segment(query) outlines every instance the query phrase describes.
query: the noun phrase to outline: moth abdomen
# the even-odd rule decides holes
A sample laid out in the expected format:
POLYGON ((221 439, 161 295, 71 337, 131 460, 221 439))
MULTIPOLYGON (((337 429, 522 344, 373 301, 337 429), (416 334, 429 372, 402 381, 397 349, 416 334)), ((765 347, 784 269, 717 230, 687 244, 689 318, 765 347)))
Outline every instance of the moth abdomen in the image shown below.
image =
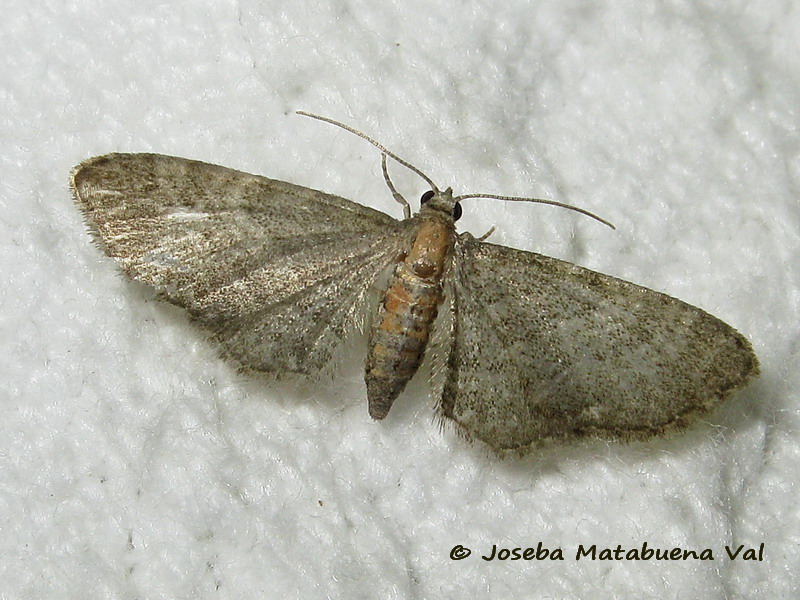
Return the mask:
POLYGON ((453 221, 436 212, 423 209, 419 231, 409 252, 397 266, 385 293, 378 317, 370 332, 365 376, 370 414, 374 419, 382 419, 387 415, 393 403, 420 367, 442 297, 442 279, 445 263, 454 244, 453 221))
POLYGON ((384 419, 393 402, 416 372, 421 364, 430 334, 431 326, 436 317, 441 297, 441 286, 424 282, 406 272, 406 264, 401 264, 386 293, 384 302, 379 314, 379 321, 370 333, 365 379, 367 387, 370 415, 376 419, 384 419))

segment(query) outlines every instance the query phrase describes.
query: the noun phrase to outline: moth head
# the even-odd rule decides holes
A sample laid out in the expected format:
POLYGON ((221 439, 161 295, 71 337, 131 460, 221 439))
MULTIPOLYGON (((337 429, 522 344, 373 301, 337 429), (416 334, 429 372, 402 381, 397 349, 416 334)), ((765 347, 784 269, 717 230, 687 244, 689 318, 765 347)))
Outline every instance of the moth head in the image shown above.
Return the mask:
POLYGON ((462 208, 459 202, 453 196, 451 187, 443 191, 435 190, 429 190, 422 195, 420 201, 420 206, 427 206, 434 210, 438 210, 447 214, 451 215, 454 221, 458 221, 462 214, 462 208))

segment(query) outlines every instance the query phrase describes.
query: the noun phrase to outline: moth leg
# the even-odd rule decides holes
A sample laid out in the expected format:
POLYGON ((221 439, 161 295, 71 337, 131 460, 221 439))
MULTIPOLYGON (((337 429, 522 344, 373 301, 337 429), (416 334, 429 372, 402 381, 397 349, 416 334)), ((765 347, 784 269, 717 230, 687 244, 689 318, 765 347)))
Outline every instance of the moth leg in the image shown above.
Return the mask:
POLYGON ((496 227, 492 226, 487 232, 478 238, 476 238, 476 240, 481 242, 486 240, 496 229, 496 227))
POLYGON ((389 176, 387 166, 387 154, 382 154, 382 171, 386 182, 395 200, 396 201, 403 206, 403 210, 404 218, 407 219, 411 217, 411 210, 410 205, 407 201, 395 188, 389 176))

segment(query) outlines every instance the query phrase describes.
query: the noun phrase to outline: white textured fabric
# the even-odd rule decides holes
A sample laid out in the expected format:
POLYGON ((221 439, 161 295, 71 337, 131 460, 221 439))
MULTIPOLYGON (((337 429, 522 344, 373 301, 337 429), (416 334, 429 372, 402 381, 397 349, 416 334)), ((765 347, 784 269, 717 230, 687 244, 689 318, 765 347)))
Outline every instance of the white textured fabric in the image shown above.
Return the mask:
MULTIPOLYGON (((0 140, 2 300, 0 370, 0 598, 292 598, 615 597, 790 598, 798 587, 798 286, 798 114, 798 5, 784 0, 753 4, 604 2, 335 2, 245 2, 23 3, 6 7, 0 28, 0 140), (379 154, 361 139, 291 113, 299 108, 339 118, 367 132, 456 192, 532 194, 575 203, 616 223, 617 232, 561 209, 484 200, 466 202, 462 228, 479 235, 496 224, 492 241, 548 254, 675 295, 724 319, 751 339, 762 364, 762 377, 685 436, 633 445, 603 444, 545 449, 523 460, 498 461, 432 424, 425 378, 419 375, 382 424, 368 418, 362 377, 363 339, 349 345, 336 378, 324 385, 267 384, 237 375, 180 313, 118 276, 111 261, 92 246, 66 188, 69 168, 90 155, 116 151, 151 151, 197 158, 328 191, 401 215, 381 179, 379 154), (575 560, 578 546, 633 549, 712 549, 714 560, 575 560), (479 558, 493 547, 534 547, 540 542, 565 560, 488 562, 479 558), (764 543, 763 561, 728 560, 724 546, 757 548, 764 543), (468 559, 450 560, 456 544, 473 549, 468 559)), ((396 183, 410 199, 426 190, 418 179, 392 164, 396 183)))

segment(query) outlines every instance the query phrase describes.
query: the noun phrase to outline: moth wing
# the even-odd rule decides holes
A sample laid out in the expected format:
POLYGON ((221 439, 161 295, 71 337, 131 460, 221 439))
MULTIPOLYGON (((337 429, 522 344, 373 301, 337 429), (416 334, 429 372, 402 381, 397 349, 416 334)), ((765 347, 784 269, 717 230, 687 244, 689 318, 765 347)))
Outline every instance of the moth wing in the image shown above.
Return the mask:
POLYGON ((328 362, 338 344, 358 321, 366 290, 384 268, 399 255, 409 227, 383 213, 334 195, 198 161, 152 154, 111 154, 86 160, 72 172, 73 193, 100 246, 117 261, 128 276, 153 287, 166 300, 184 308, 219 340, 225 353, 246 368, 273 374, 315 372, 328 362))
POLYGON ((496 450, 522 449, 543 440, 594 437, 625 439, 646 437, 689 423, 693 417, 712 409, 730 392, 758 373, 758 364, 748 341, 733 328, 698 308, 660 293, 550 257, 481 242, 466 233, 457 240, 447 285, 451 314, 443 365, 440 414, 454 421, 466 436, 478 438, 496 450))

